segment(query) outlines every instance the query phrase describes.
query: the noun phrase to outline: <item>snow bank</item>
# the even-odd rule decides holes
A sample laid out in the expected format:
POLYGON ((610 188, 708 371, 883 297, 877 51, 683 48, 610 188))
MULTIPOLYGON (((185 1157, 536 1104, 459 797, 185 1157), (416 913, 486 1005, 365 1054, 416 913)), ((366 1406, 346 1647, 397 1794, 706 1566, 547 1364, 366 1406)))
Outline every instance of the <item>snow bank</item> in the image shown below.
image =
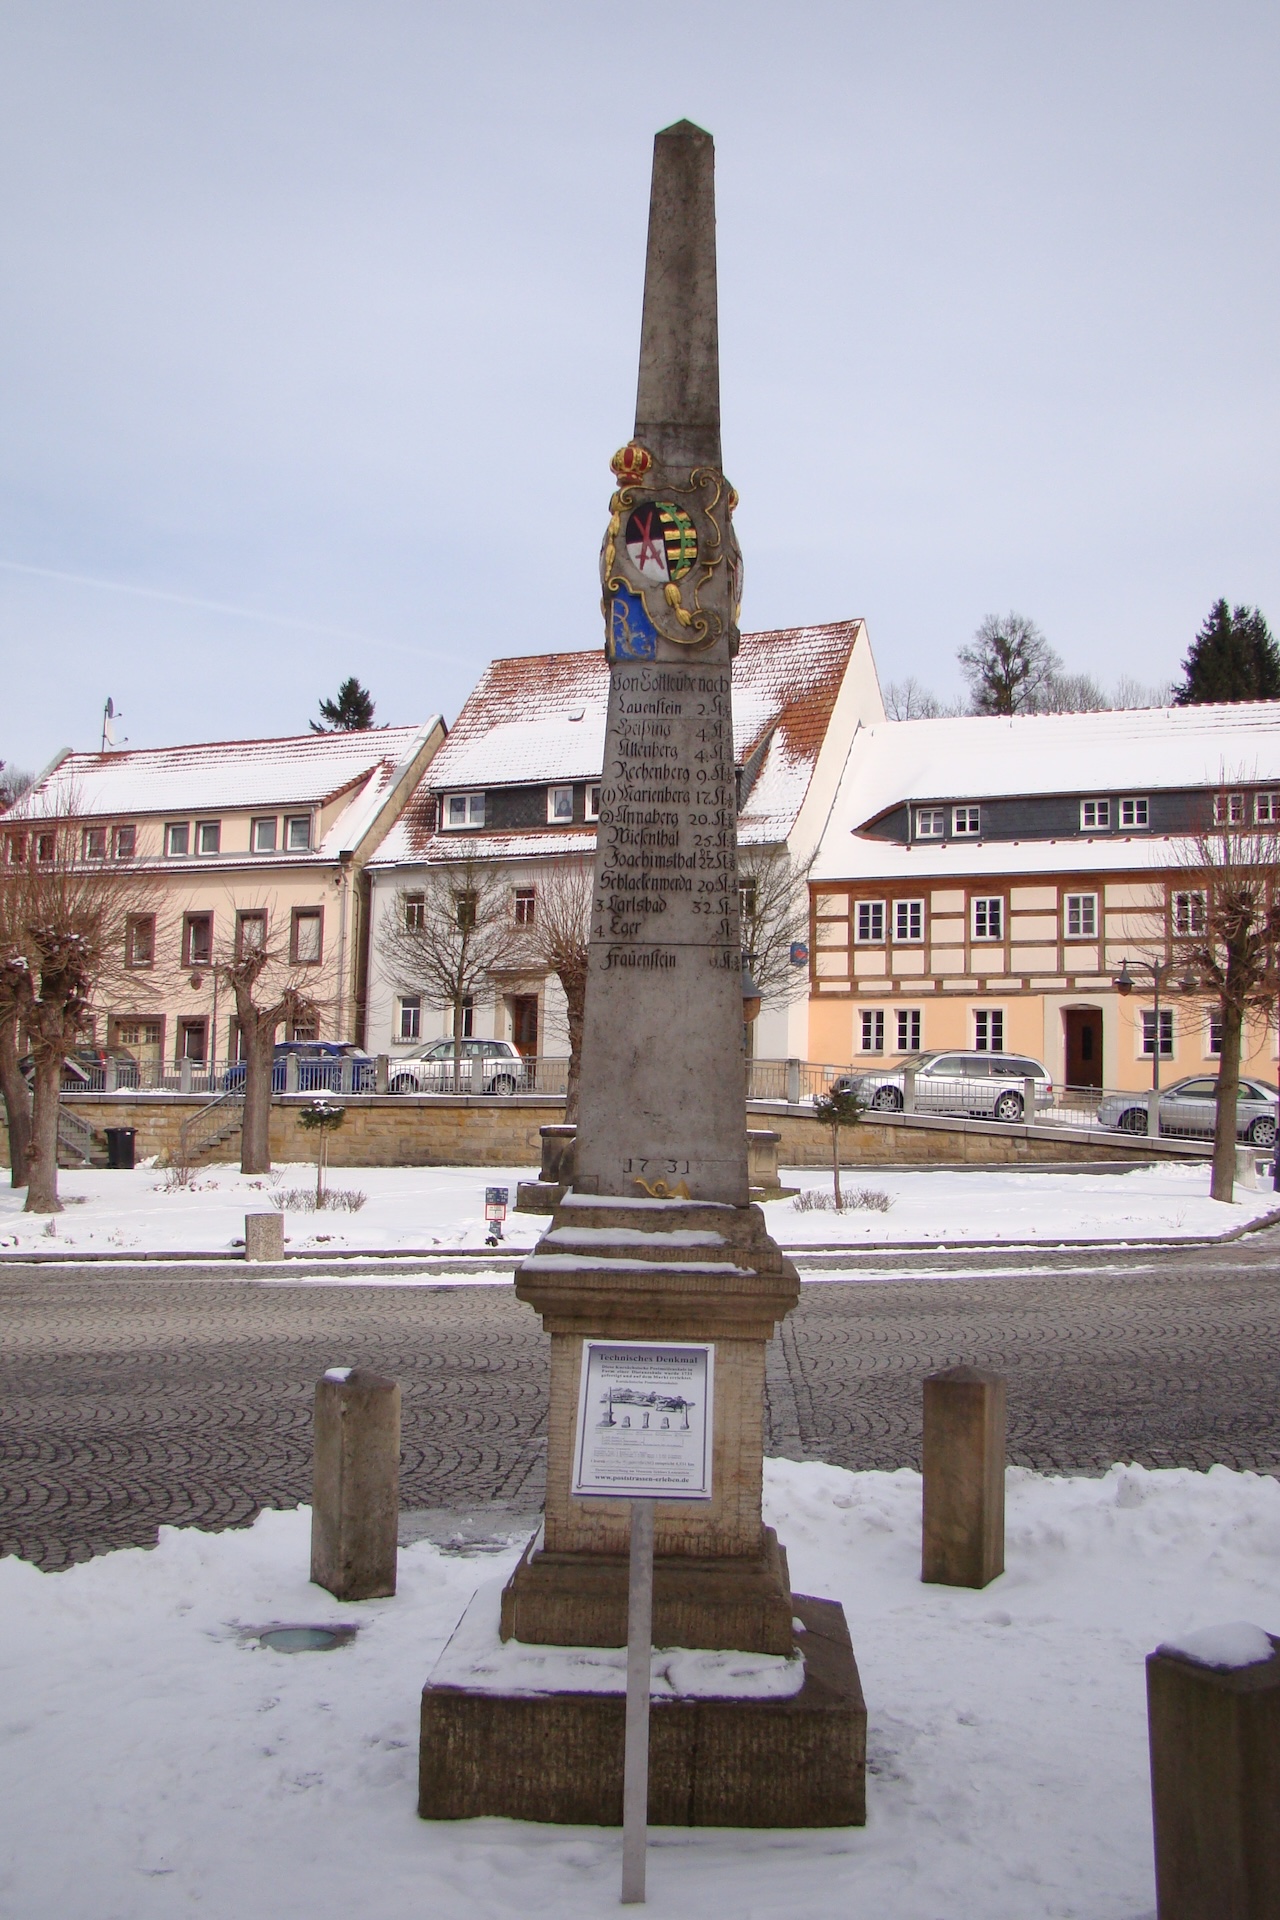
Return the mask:
MULTIPOLYGON (((1223 1234, 1274 1209, 1277 1195, 1237 1190, 1235 1205, 1210 1201, 1208 1164, 1171 1163, 1115 1174, 1068 1174, 1034 1170, 904 1171, 855 1170, 844 1177, 847 1189, 868 1185, 890 1195, 889 1212, 798 1212, 788 1199, 765 1207, 770 1232, 784 1247, 877 1246, 920 1241, 954 1246, 970 1242, 1054 1243, 1072 1239, 1173 1239, 1223 1234)), ((22 1214, 23 1194, 0 1187, 0 1251, 191 1252, 227 1255, 242 1246, 245 1212, 263 1210, 280 1189, 313 1187, 315 1166, 291 1165, 264 1177, 244 1176, 228 1165, 198 1170, 184 1189, 155 1168, 67 1171, 59 1176, 66 1210, 52 1220, 22 1214)), ((333 1168, 328 1184, 367 1195, 359 1212, 285 1213, 286 1247, 296 1253, 480 1250, 486 1245, 485 1187, 507 1186, 513 1203, 517 1184, 531 1168, 333 1168)), ((515 1250, 529 1249, 550 1224, 545 1217, 508 1213, 503 1244, 515 1250)), ((831 1190, 829 1173, 784 1171, 784 1185, 831 1190)), ((567 1228, 560 1239, 586 1248, 603 1229, 567 1228)), ((646 1202, 656 1213, 679 1202, 646 1202)))
MULTIPOLYGON (((307 1582, 309 1514, 265 1512, 252 1529, 215 1535, 164 1528, 156 1551, 124 1550, 56 1575, 0 1561, 0 1911, 14 1920, 162 1920, 188 1909, 255 1920, 325 1920, 368 1909, 390 1920, 605 1920, 617 1910, 619 1835, 494 1821, 429 1826, 414 1816, 418 1693, 479 1582, 477 1563, 422 1543, 403 1550, 398 1598, 343 1606, 307 1582), (262 1648, 256 1634, 275 1624, 357 1625, 354 1641, 332 1653, 284 1655, 262 1648)), ((1154 1647, 1222 1619, 1278 1623, 1280 1486, 1254 1474, 1116 1468, 1098 1480, 1009 1473, 1008 1573, 980 1594, 919 1584, 920 1480, 913 1472, 852 1474, 830 1466, 767 1462, 767 1516, 788 1546, 795 1588, 844 1602, 870 1708, 869 1824, 865 1830, 779 1833, 665 1829, 654 1836, 649 1911, 660 1920, 708 1909, 741 1920, 1060 1920, 1140 1920, 1153 1914, 1143 1658, 1154 1647)), ((483 1561, 483 1578, 508 1571, 516 1551, 483 1561)))

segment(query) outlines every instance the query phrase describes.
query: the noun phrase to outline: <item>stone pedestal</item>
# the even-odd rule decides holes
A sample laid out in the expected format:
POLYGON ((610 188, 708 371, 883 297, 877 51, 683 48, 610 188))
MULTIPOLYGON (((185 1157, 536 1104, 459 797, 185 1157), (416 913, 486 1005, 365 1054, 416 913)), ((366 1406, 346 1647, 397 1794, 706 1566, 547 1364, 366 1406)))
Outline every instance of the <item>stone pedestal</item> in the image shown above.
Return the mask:
POLYGON ((282 1211, 272 1210, 245 1215, 245 1261, 278 1261, 284 1257, 284 1217, 282 1211))
POLYGON ((518 1182, 516 1211, 551 1215, 567 1192, 573 1176, 574 1152, 577 1130, 573 1123, 540 1126, 541 1162, 539 1180, 518 1182))
POLYGON ((569 1492, 584 1337, 714 1340, 716 1376, 712 1501, 657 1504, 653 1635, 658 1645, 785 1652, 791 1647, 791 1603, 785 1558, 761 1516, 765 1347, 777 1323, 799 1298, 799 1277, 767 1234, 759 1208, 674 1200, 629 1200, 570 1194, 556 1211, 551 1229, 516 1272, 516 1295, 536 1308, 552 1338, 546 1517, 543 1541, 519 1565, 503 1598, 503 1637, 563 1645, 621 1646, 626 1640, 628 1510, 625 1502, 575 1498, 569 1492))
POLYGON ((953 1367, 927 1376, 924 1382, 922 1581, 981 1588, 1004 1571, 1004 1504, 1006 1433, 1006 1393, 1003 1378, 968 1367, 953 1367))
POLYGON ((332 1368, 315 1386, 311 1580, 344 1601, 393 1596, 396 1589, 399 1504, 400 1390, 395 1382, 363 1368, 332 1368))
MULTIPOLYGON (((803 1630, 791 1638, 806 1660, 803 1690, 785 1699, 682 1699, 653 1701, 650 1722, 649 1820, 652 1825, 793 1828, 864 1825, 866 1708, 842 1610, 836 1603, 796 1596, 791 1603, 803 1630)), ((422 1696, 419 1815, 428 1819, 464 1819, 489 1816, 568 1824, 619 1826, 622 1820, 624 1693, 504 1694, 428 1681, 422 1696)))
POLYGON ((1271 1635, 1272 1658, 1222 1670, 1165 1648, 1146 1660, 1158 1920, 1280 1920, 1280 1641, 1271 1635))

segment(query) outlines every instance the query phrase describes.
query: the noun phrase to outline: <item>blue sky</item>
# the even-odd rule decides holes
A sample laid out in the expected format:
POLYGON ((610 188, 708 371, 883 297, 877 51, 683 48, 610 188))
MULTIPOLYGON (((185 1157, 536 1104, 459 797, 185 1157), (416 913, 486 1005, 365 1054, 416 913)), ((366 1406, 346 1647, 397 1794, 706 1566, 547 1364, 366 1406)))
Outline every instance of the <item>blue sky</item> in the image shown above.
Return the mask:
POLYGON ((1072 668, 1167 679, 1215 596, 1260 604, 1280 626, 1275 109, 1280 13, 1271 5, 757 4, 435 4, 433 0, 8 1, 0 15, 0 755, 36 767, 61 746, 94 747, 109 694, 132 745, 298 731, 348 671, 372 688, 380 721, 451 718, 489 656, 600 644, 596 558, 611 483, 607 459, 632 428, 651 138, 686 114, 717 136, 724 446, 747 564, 746 627, 867 616, 883 679, 911 673, 952 692, 955 651, 988 611, 1031 613, 1072 668))

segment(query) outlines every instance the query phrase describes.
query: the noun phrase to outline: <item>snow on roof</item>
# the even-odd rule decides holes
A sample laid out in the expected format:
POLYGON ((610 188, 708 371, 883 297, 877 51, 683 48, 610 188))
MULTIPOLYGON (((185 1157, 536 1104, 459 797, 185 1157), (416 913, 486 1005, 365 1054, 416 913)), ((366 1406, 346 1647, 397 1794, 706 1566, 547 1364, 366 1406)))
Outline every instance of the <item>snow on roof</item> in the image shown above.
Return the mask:
POLYGON ((131 815, 174 814, 322 804, 377 775, 362 799, 369 801, 369 819, 399 770, 410 763, 441 720, 437 715, 418 726, 195 744, 178 747, 67 754, 16 803, 8 818, 60 814, 73 805, 77 813, 117 820, 131 815))
POLYGON ((961 887, 969 880, 1014 875, 1092 874, 1166 870, 1181 863, 1187 842, 1162 835, 1071 836, 1059 839, 923 841, 910 846, 841 830, 833 821, 810 874, 814 883, 919 881, 961 887))
MULTIPOLYGON (((567 836, 554 828, 543 834, 436 835, 435 795, 445 791, 599 779, 603 763, 610 669, 601 649, 579 652, 515 657, 493 660, 468 698, 449 737, 435 757, 413 801, 380 847, 378 864, 426 859, 515 857, 594 846, 594 834, 567 836)), ((733 671, 734 755, 740 765, 761 752, 739 819, 742 840, 773 843, 786 837, 804 799, 861 623, 856 619, 822 626, 744 634, 733 671)))
POLYGON ((902 803, 1059 794, 1118 794, 1280 779, 1280 701, 1074 714, 947 718, 875 723, 857 734, 814 870, 814 879, 929 876, 1006 871, 1046 871, 1167 864, 1171 843, 1114 836, 1093 840, 919 843, 909 848, 864 836, 859 830, 902 803))

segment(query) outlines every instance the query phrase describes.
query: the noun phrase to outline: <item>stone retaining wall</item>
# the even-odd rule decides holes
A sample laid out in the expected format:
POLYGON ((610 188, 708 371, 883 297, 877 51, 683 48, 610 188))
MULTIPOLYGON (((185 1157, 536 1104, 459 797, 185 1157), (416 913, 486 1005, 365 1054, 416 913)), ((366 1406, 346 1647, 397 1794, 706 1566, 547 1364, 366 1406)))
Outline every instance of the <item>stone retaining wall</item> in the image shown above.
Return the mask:
MULTIPOLYGON (((564 1097, 364 1096, 347 1103, 347 1121, 330 1142, 334 1166, 411 1166, 434 1165, 537 1167, 540 1162, 539 1127, 562 1121, 564 1097)), ((1119 1163, 1206 1156, 1208 1144, 1094 1132, 1073 1138, 1057 1128, 972 1121, 962 1125, 934 1116, 875 1115, 842 1132, 841 1155, 844 1165, 1119 1163)), ((66 1104, 99 1132, 111 1125, 136 1129, 136 1157, 177 1156, 181 1123, 209 1103, 204 1095, 122 1093, 79 1096, 66 1104)), ((779 1132, 778 1165, 811 1169, 830 1165, 830 1134, 808 1114, 782 1103, 752 1102, 749 1123, 779 1132)), ((279 1162, 314 1160, 316 1140, 299 1126, 296 1113, 309 1096, 280 1096, 272 1103, 271 1154, 279 1162)), ((238 1134, 198 1159, 202 1163, 239 1161, 238 1134)), ((7 1137, 0 1108, 0 1164, 7 1164, 7 1137)))

